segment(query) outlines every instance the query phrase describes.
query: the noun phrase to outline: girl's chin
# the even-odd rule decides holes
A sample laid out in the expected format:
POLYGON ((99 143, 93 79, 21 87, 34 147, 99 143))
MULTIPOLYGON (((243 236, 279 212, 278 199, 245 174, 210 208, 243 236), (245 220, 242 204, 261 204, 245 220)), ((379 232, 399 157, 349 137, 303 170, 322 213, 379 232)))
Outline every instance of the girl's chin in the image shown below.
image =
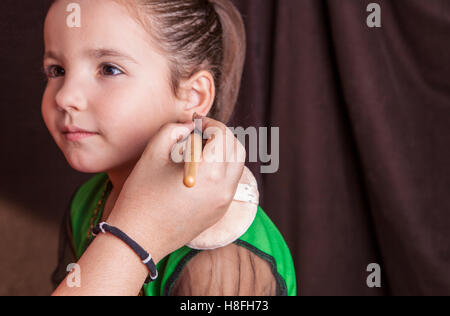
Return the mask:
POLYGON ((98 160, 88 161, 90 160, 81 159, 77 158, 77 159, 66 157, 67 161, 72 168, 77 171, 83 173, 90 173, 88 174, 99 173, 103 172, 107 169, 105 165, 100 163, 99 162, 98 160))
POLYGON ((69 163, 72 168, 77 171, 81 173, 93 174, 98 173, 104 172, 104 169, 98 168, 94 168, 85 166, 77 165, 69 163))

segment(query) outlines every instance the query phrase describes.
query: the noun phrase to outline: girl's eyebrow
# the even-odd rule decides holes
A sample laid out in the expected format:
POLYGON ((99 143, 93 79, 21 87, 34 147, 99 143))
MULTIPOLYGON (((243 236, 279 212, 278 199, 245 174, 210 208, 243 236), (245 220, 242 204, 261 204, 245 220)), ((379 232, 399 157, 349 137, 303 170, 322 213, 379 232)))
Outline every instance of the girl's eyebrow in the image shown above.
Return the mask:
POLYGON ((125 59, 131 62, 138 64, 136 60, 130 56, 126 54, 114 49, 101 48, 99 49, 92 49, 87 51, 87 55, 94 58, 99 59, 100 59, 104 57, 113 57, 125 59))
MULTIPOLYGON (((127 60, 136 64, 138 64, 138 63, 135 59, 128 55, 119 51, 114 49, 103 48, 100 48, 96 49, 92 49, 85 51, 85 55, 95 59, 100 59, 106 57, 112 57, 119 58, 127 60)), ((52 51, 47 51, 44 55, 44 60, 50 58, 54 59, 58 59, 59 55, 52 51)))

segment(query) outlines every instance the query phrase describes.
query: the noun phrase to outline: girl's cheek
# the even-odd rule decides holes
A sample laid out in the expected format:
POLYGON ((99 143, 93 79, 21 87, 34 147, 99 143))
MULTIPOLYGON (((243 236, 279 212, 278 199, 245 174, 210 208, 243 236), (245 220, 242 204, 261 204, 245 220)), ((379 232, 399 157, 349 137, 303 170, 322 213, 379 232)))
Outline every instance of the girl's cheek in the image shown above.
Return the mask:
POLYGON ((51 134, 54 134, 54 128, 52 125, 52 120, 51 118, 52 116, 46 105, 43 105, 42 110, 42 116, 45 124, 47 128, 51 134))
POLYGON ((49 108, 48 103, 48 99, 46 95, 46 93, 45 92, 42 100, 41 109, 41 113, 45 123, 47 124, 47 120, 49 108))
POLYGON ((50 110, 51 108, 52 100, 55 100, 55 94, 53 90, 54 90, 50 85, 49 83, 48 83, 44 91, 42 99, 42 109, 46 111, 50 110))
POLYGON ((50 132, 52 134, 54 134, 56 129, 57 129, 56 124, 57 107, 56 106, 54 102, 53 103, 54 98, 54 96, 52 100, 52 92, 50 90, 46 89, 44 92, 42 100, 41 109, 41 114, 44 122, 47 128, 50 132))

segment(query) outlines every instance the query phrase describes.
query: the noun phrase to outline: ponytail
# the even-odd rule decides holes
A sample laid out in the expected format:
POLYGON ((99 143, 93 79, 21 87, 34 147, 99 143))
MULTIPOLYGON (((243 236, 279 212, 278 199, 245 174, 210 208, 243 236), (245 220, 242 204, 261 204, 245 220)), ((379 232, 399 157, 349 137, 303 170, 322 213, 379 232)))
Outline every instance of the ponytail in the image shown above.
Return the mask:
POLYGON ((226 122, 230 119, 235 107, 239 93, 243 71, 246 54, 246 36, 244 24, 242 17, 237 9, 230 0, 210 0, 219 16, 222 27, 223 57, 221 75, 215 107, 211 110, 211 117, 226 122))

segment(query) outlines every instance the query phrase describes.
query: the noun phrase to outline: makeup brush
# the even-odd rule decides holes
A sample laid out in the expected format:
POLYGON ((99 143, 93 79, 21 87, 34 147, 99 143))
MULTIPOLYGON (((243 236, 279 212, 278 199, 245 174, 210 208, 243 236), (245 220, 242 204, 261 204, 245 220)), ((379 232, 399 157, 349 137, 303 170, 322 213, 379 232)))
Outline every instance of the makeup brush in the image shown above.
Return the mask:
MULTIPOLYGON (((213 226, 203 232, 188 244, 185 245, 191 248, 199 250, 211 250, 223 247, 232 243, 244 234, 249 228, 253 222, 257 213, 259 202, 259 193, 256 179, 249 169, 245 167, 232 202, 223 218, 213 226)), ((185 159, 184 180, 184 185, 189 188, 193 188, 196 183, 199 163, 201 163, 203 148, 207 141, 202 139, 202 131, 201 120, 203 117, 194 112, 193 120, 196 124, 193 133, 188 137, 184 154, 185 159)))
MULTIPOLYGON (((189 136, 186 147, 185 156, 189 158, 185 163, 184 174, 184 185, 189 188, 195 187, 198 169, 198 166, 202 159, 203 143, 201 127, 196 125, 192 134, 189 136)), ((196 119, 201 119, 202 117, 196 113, 194 113, 193 118, 194 123, 196 119)))

